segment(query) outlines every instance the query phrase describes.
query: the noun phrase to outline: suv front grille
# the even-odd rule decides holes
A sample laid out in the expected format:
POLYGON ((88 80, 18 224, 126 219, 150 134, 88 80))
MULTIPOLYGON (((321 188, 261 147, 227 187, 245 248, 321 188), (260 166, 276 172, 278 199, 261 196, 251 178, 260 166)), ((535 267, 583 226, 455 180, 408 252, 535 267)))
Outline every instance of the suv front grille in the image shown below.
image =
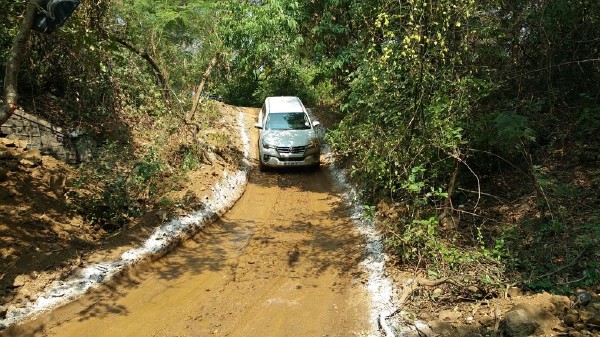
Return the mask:
POLYGON ((297 146, 295 147, 277 147, 277 151, 281 154, 303 154, 306 150, 306 146, 297 146))

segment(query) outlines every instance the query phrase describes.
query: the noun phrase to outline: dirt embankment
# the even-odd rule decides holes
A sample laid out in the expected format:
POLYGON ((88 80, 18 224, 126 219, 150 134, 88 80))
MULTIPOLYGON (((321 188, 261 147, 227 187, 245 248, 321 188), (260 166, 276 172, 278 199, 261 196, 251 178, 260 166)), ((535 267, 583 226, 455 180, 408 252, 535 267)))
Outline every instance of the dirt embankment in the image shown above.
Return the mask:
MULTIPOLYGON (((107 233, 101 228, 92 226, 75 212, 68 197, 69 190, 74 188, 71 183, 78 173, 75 169, 60 161, 28 148, 28 142, 8 137, 0 140, 0 319, 4 318, 6 314, 36 301, 38 295, 55 280, 64 279, 72 275, 82 266, 105 261, 115 261, 122 253, 140 245, 156 227, 170 218, 190 211, 189 205, 183 205, 182 209, 170 215, 159 209, 150 210, 115 233, 107 233)), ((215 154, 183 178, 179 188, 168 195, 172 200, 191 200, 200 202, 210 194, 213 186, 223 178, 223 172, 237 170, 239 160, 231 160, 239 157, 239 153, 215 154)), ((202 131, 209 138, 216 135, 231 143, 228 148, 241 148, 237 117, 240 109, 220 104, 221 117, 214 129, 208 128, 202 131)))

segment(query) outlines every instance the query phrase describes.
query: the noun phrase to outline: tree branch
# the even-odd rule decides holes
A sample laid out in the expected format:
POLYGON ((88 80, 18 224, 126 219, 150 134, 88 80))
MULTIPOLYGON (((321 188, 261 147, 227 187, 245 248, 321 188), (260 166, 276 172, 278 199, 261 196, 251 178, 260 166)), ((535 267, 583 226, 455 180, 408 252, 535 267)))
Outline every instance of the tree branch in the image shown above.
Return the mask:
POLYGON ((109 35, 110 39, 120 44, 133 53, 141 57, 146 61, 153 71, 162 88, 165 100, 168 100, 169 86, 167 81, 162 71, 158 65, 147 52, 139 49, 134 46, 129 42, 122 38, 115 36, 109 35))

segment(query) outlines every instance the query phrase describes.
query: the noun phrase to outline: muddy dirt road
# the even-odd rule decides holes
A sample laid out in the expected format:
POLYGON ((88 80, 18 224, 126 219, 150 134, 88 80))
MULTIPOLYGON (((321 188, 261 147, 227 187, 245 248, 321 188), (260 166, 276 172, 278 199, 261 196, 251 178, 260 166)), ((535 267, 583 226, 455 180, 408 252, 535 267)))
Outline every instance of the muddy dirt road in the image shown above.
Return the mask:
POLYGON ((119 278, 78 300, 25 325, 10 328, 4 335, 11 336, 298 336, 366 336, 370 330, 368 297, 362 284, 366 278, 359 265, 364 255, 364 239, 356 233, 343 203, 334 192, 334 186, 326 170, 315 172, 298 171, 261 173, 253 169, 245 194, 227 214, 164 258, 119 278))

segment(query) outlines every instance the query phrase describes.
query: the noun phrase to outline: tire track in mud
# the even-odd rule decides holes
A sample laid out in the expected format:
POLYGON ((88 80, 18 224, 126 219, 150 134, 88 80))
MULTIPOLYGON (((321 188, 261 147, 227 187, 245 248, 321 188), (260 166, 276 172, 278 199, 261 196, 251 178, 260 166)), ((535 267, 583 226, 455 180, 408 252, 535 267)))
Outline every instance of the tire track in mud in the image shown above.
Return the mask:
MULTIPOLYGON (((233 272, 236 279, 236 287, 229 291, 226 297, 238 299, 238 308, 243 314, 233 319, 235 330, 218 330, 226 336, 318 336, 325 335, 350 336, 361 329, 353 327, 361 318, 347 319, 348 311, 355 310, 353 300, 356 296, 349 297, 353 276, 349 271, 353 269, 349 264, 356 266, 360 258, 360 249, 355 249, 352 257, 348 239, 360 241, 359 237, 340 230, 342 217, 335 215, 338 200, 328 191, 332 188, 326 181, 325 173, 313 174, 302 172, 290 172, 283 175, 259 175, 257 179, 275 179, 279 188, 267 187, 272 191, 262 197, 262 202, 270 208, 257 221, 257 225, 243 255, 238 260, 233 272), (329 213, 341 223, 331 222, 326 215, 329 213), (298 186, 289 185, 289 181, 298 181, 298 186), (244 300, 251 294, 251 300, 244 300), (319 192, 313 191, 317 185, 319 192), (271 335, 263 330, 272 331, 271 335)), ((247 194, 258 195, 252 182, 247 194)), ((228 219, 237 216, 234 212, 229 212, 228 219)))

